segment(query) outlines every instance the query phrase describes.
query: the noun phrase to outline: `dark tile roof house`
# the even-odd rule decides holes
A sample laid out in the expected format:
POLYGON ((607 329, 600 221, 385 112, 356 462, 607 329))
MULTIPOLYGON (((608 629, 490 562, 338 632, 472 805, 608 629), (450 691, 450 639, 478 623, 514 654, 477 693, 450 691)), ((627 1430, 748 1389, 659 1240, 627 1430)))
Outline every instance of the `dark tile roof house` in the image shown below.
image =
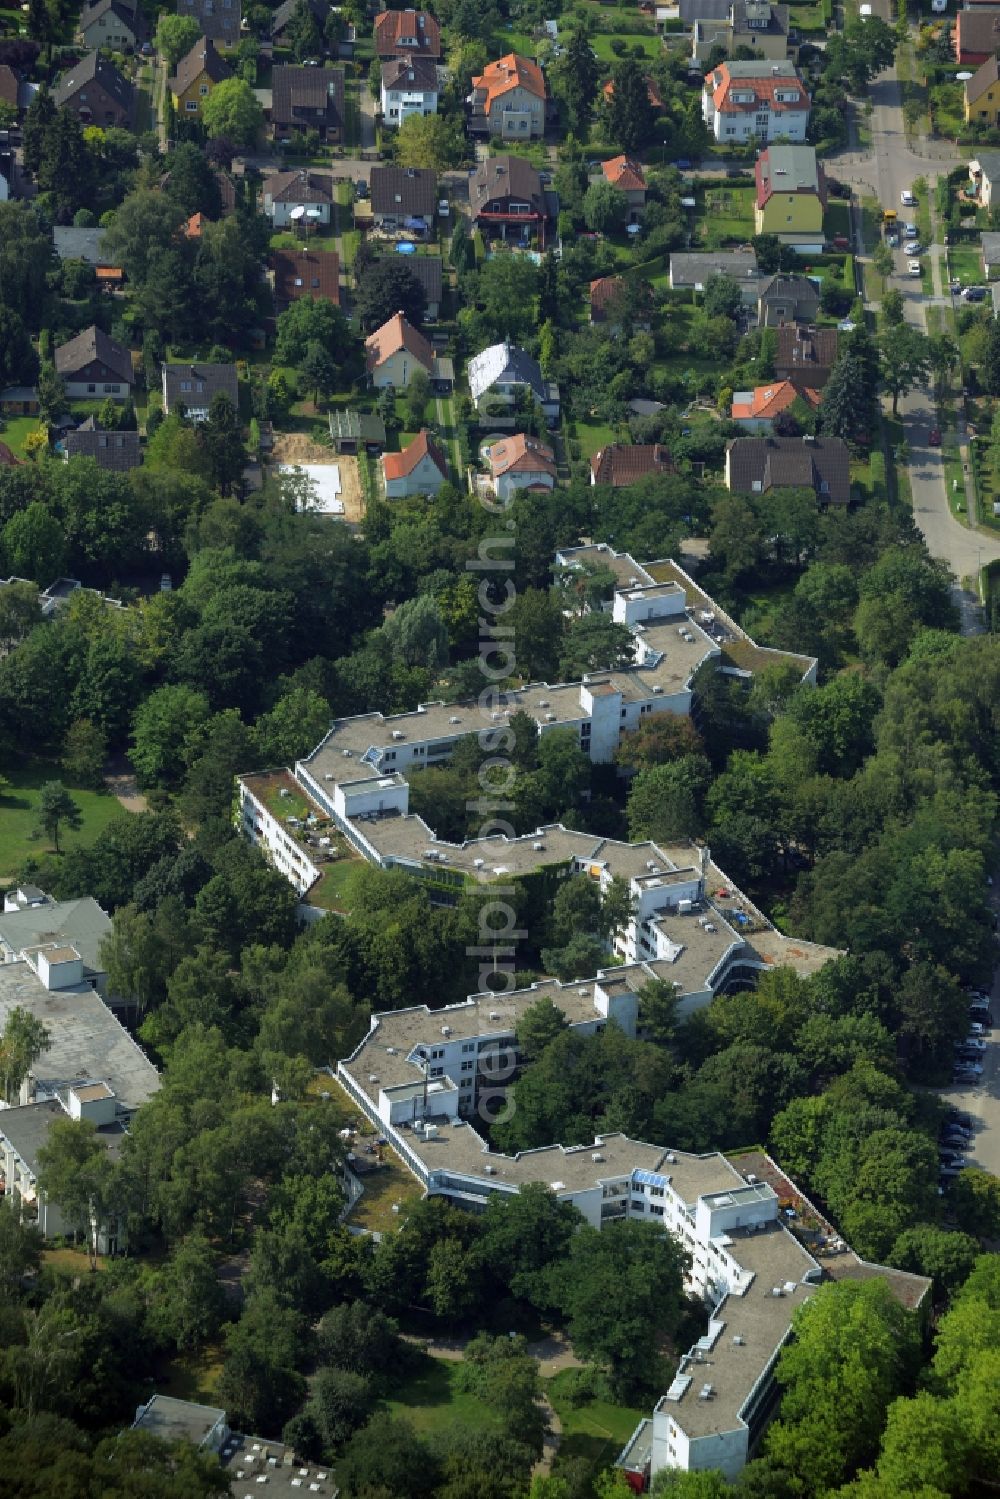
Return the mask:
POLYGON ((127 348, 112 338, 95 325, 91 326, 54 350, 54 361, 57 373, 65 381, 72 383, 112 380, 130 386, 135 383, 131 355, 127 348))
POLYGON ((760 494, 775 488, 812 488, 821 505, 848 506, 850 499, 849 449, 841 439, 828 437, 808 438, 745 437, 732 440, 727 446, 725 473, 727 486, 733 493, 760 494))
POLYGON ((277 204, 331 204, 333 200, 333 191, 331 179, 301 170, 272 173, 264 179, 265 210, 268 200, 277 204))
POLYGON ((104 431, 98 427, 93 417, 89 417, 79 428, 66 434, 63 440, 66 459, 85 457, 93 458, 101 469, 112 472, 126 472, 141 465, 140 437, 137 431, 104 431))
POLYGON ((183 405, 189 417, 196 421, 206 419, 215 394, 222 392, 228 396, 234 407, 238 411, 238 377, 235 363, 199 363, 185 364, 162 364, 162 392, 164 409, 168 414, 179 405, 183 405))
POLYGON ((440 90, 437 65, 434 60, 424 57, 395 57, 381 67, 381 86, 384 91, 403 89, 407 93, 439 94, 440 90))
POLYGON ((820 292, 815 283, 807 277, 795 274, 776 273, 761 284, 758 296, 758 320, 761 326, 779 326, 785 323, 800 321, 810 322, 816 315, 820 306, 820 292))
POLYGON ((437 174, 431 169, 378 166, 372 168, 370 175, 370 200, 373 217, 378 221, 420 218, 432 221, 436 210, 437 196, 437 174))
POLYGON ((674 252, 670 255, 669 280, 671 288, 703 286, 713 275, 724 275, 741 282, 757 275, 757 259, 754 250, 738 251, 725 251, 674 252))
POLYGON ((216 84, 232 76, 232 69, 220 54, 211 38, 202 36, 178 63, 175 74, 168 80, 168 86, 175 98, 185 94, 203 72, 212 83, 216 84))
POLYGON ((329 419, 331 439, 338 452, 355 453, 363 446, 369 451, 384 449, 387 435, 383 420, 379 415, 339 408, 330 412, 329 419))
POLYGON ((384 11, 376 16, 374 24, 375 53, 383 61, 396 56, 441 58, 440 26, 435 17, 428 12, 410 9, 384 11))
POLYGON ((602 484, 614 487, 626 487, 651 474, 667 474, 676 471, 669 451, 663 444, 636 444, 612 443, 598 450, 591 459, 591 484, 602 484))
POLYGON ((689 26, 696 20, 723 20, 729 17, 733 0, 678 0, 677 6, 679 19, 689 26))
POLYGON ((491 155, 475 169, 469 180, 469 195, 473 218, 509 212, 512 200, 527 204, 532 213, 544 214, 546 210, 545 198, 539 173, 531 163, 519 157, 506 155, 491 155))
POLYGON ((100 246, 106 231, 99 227, 57 226, 52 229, 55 255, 61 260, 79 260, 95 266, 110 266, 112 262, 109 257, 102 255, 100 246))
POLYGON ((441 257, 437 255, 424 255, 418 254, 409 256, 406 260, 407 267, 421 285, 425 294, 425 316, 436 319, 439 313, 443 286, 443 269, 441 257))
POLYGON ((801 324, 792 324, 778 328, 774 370, 778 379, 790 379, 797 389, 809 388, 821 389, 828 379, 837 354, 838 338, 836 329, 808 327, 801 324))
POLYGON ((294 250, 282 249, 271 252, 270 262, 274 277, 274 295, 276 304, 281 307, 306 297, 323 298, 338 304, 340 300, 339 275, 339 257, 335 251, 294 250))
POLYGON ((339 141, 344 119, 344 75, 342 69, 290 65, 274 66, 272 73, 271 125, 276 138, 285 138, 295 131, 317 130, 322 140, 339 141))
POLYGON ((134 94, 132 88, 110 61, 96 51, 86 54, 77 64, 64 72, 53 94, 53 101, 57 108, 67 107, 77 115, 83 125, 130 127, 134 116, 134 94))
POLYGON ((23 111, 29 106, 35 89, 7 63, 0 63, 0 100, 18 111, 23 111))
MULTIPOLYGON (((295 15, 301 0, 284 0, 272 14, 270 35, 273 42, 281 43, 285 40, 289 25, 295 15)), ((321 33, 327 18, 330 13, 329 8, 322 0, 306 0, 307 7, 314 17, 321 33)))
POLYGON ((235 47, 240 39, 241 17, 240 0, 176 0, 176 14, 191 17, 198 22, 202 34, 221 44, 235 47))

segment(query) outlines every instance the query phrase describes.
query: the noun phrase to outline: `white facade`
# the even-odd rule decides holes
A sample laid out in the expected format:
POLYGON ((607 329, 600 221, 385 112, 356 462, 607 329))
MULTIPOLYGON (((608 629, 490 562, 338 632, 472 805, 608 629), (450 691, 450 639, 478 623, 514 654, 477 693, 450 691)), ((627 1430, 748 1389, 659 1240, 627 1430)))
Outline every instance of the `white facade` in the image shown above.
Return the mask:
POLYGON ((499 500, 507 503, 517 491, 527 488, 544 488, 551 491, 555 484, 555 478, 550 472, 541 470, 536 471, 521 468, 496 475, 493 481, 494 490, 499 500))
POLYGON ((437 114, 439 97, 437 89, 424 89, 414 86, 408 88, 399 86, 387 88, 383 77, 380 94, 381 110, 384 124, 395 127, 400 125, 411 115, 433 115, 437 114))
POLYGON ((282 824, 253 792, 244 777, 238 781, 240 802, 240 829, 250 842, 260 847, 268 859, 301 895, 318 879, 322 871, 311 859, 290 828, 282 824))
POLYGON ((331 206, 329 202, 315 203, 276 202, 265 193, 264 202, 264 213, 272 219, 275 229, 292 228, 307 232, 311 228, 329 225, 331 216, 331 206))

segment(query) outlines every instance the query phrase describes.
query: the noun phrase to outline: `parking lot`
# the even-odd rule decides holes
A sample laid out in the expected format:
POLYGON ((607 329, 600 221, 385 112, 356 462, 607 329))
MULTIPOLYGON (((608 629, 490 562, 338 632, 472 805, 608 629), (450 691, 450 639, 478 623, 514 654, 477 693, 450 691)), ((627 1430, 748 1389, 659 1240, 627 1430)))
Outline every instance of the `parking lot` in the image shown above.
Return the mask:
MULTIPOLYGON (((974 1164, 1000 1177, 1000 1039, 1000 1028, 995 1028, 986 1038, 986 1048, 982 1057, 983 1072, 976 1083, 957 1083, 941 1091, 941 1096, 947 1103, 971 1115, 975 1121, 973 1137, 966 1152, 967 1157, 974 1164)), ((1000 1017, 1000 970, 995 970, 991 996, 991 1008, 994 1016, 1000 1017)), ((1000 896, 991 891, 991 903, 995 911, 1000 911, 1000 896)))

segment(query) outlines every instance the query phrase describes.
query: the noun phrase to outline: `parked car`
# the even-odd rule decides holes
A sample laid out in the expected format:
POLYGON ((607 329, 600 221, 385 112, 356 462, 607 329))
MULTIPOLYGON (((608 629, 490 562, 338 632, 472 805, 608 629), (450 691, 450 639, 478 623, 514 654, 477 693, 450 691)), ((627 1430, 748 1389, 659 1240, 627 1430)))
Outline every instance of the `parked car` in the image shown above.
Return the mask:
POLYGON ((960 1061, 954 1065, 953 1074, 955 1081, 977 1081, 982 1073, 982 1068, 979 1064, 960 1061))
POLYGON ((908 274, 912 277, 920 277, 921 273, 921 265, 919 260, 914 259, 910 259, 907 263, 908 274))
POLYGON ((987 1027, 982 1023, 978 1021, 972 1021, 969 1027, 969 1034, 973 1037, 985 1037, 987 1027))
POLYGON ((962 293, 963 298, 971 302, 979 302, 985 300, 987 293, 987 288, 983 286, 967 286, 962 293))
POLYGON ((905 246, 907 253, 914 256, 918 256, 925 253, 925 248, 918 242, 915 241, 905 246))
POLYGON ((356 197, 363 200, 369 196, 369 190, 367 181, 363 179, 358 179, 355 186, 356 197))
POLYGON ((916 205, 917 201, 912 191, 907 189, 901 190, 900 199, 901 205, 905 207, 911 207, 916 205))
POLYGON ((980 989, 971 987, 965 991, 970 1000, 983 1005, 988 1005, 990 1001, 990 995, 980 989))
POLYGON ((957 1123, 971 1132, 974 1127, 975 1122, 972 1115, 954 1107, 949 1107, 946 1113, 946 1119, 957 1123))
POLYGON ((889 247, 893 249, 898 248, 899 242, 899 234, 891 233, 886 236, 886 242, 889 247))
POLYGON ((928 441, 929 445, 939 447, 942 440, 940 428, 935 427, 930 430, 928 437, 928 441))
POLYGON ((905 223, 902 228, 903 236, 907 239, 917 239, 919 235, 918 227, 912 223, 905 223))

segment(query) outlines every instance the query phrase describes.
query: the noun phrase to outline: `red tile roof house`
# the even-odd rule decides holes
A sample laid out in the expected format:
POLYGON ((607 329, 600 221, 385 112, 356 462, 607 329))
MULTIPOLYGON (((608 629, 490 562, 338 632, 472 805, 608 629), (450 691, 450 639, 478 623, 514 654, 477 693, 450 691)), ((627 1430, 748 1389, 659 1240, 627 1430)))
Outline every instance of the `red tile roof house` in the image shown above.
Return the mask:
POLYGON ((425 337, 409 323, 402 312, 398 312, 365 340, 369 379, 375 388, 406 388, 416 369, 422 369, 429 377, 433 376, 435 360, 431 345, 425 337))
MULTIPOLYGON (((654 79, 649 75, 645 75, 645 80, 647 87, 647 95, 650 106, 661 113, 665 107, 663 98, 654 79)), ((604 84, 602 92, 605 99, 610 102, 614 94, 614 85, 613 80, 609 80, 604 84)))
POLYGON ((439 61, 441 54, 440 24, 429 12, 413 10, 388 10, 377 15, 374 24, 375 54, 384 62, 396 57, 425 57, 439 61))
POLYGON ((381 462, 386 497, 390 499, 425 494, 435 494, 448 479, 447 462, 440 448, 425 428, 401 452, 383 454, 381 462))
MULTIPOLYGON (((621 313, 621 303, 626 291, 626 279, 621 276, 604 276, 596 279, 590 283, 590 322, 596 324, 607 323, 613 328, 617 325, 615 320, 621 313)), ((634 320, 634 328, 648 331, 651 325, 648 316, 640 316, 634 320)), ((651 313, 652 293, 648 282, 643 281, 639 284, 649 293, 648 299, 649 309, 651 313)), ((643 302, 648 301, 644 295, 643 302)))
POLYGON ((635 444, 613 443, 598 450, 591 459, 591 485, 603 484, 616 488, 629 486, 652 474, 669 474, 675 471, 669 450, 661 444, 635 444))
POLYGON ((959 63, 965 65, 981 65, 1000 50, 1000 8, 978 7, 974 10, 959 10, 956 15, 953 41, 956 57, 959 63))
POLYGON ((282 249, 271 252, 270 261, 273 277, 275 305, 279 310, 283 310, 292 302, 308 297, 325 299, 339 305, 340 298, 339 277, 339 257, 335 251, 297 250, 282 249))
POLYGON ((645 206, 647 186, 641 166, 632 158, 624 154, 603 162, 601 168, 604 180, 624 194, 629 208, 629 223, 637 223, 645 206))
POLYGON ((541 490, 552 490, 556 483, 557 469, 553 450, 535 438, 524 434, 514 434, 495 443, 487 451, 493 487, 498 499, 506 502, 515 491, 522 489, 541 490))
POLYGON ((770 433, 775 417, 790 408, 800 397, 815 410, 820 404, 820 392, 808 387, 798 391, 789 380, 756 387, 752 391, 735 392, 731 412, 732 420, 737 421, 749 432, 770 433))
POLYGON ((547 106, 547 87, 544 73, 535 60, 511 52, 497 61, 489 63, 482 74, 471 78, 472 91, 468 98, 470 109, 468 124, 470 133, 500 137, 509 142, 543 137, 545 131, 547 106))
POLYGON ((782 139, 793 143, 805 141, 811 103, 811 99, 792 62, 774 62, 764 60, 723 62, 705 77, 702 98, 702 116, 717 142, 725 144, 758 139, 768 142, 782 139))

